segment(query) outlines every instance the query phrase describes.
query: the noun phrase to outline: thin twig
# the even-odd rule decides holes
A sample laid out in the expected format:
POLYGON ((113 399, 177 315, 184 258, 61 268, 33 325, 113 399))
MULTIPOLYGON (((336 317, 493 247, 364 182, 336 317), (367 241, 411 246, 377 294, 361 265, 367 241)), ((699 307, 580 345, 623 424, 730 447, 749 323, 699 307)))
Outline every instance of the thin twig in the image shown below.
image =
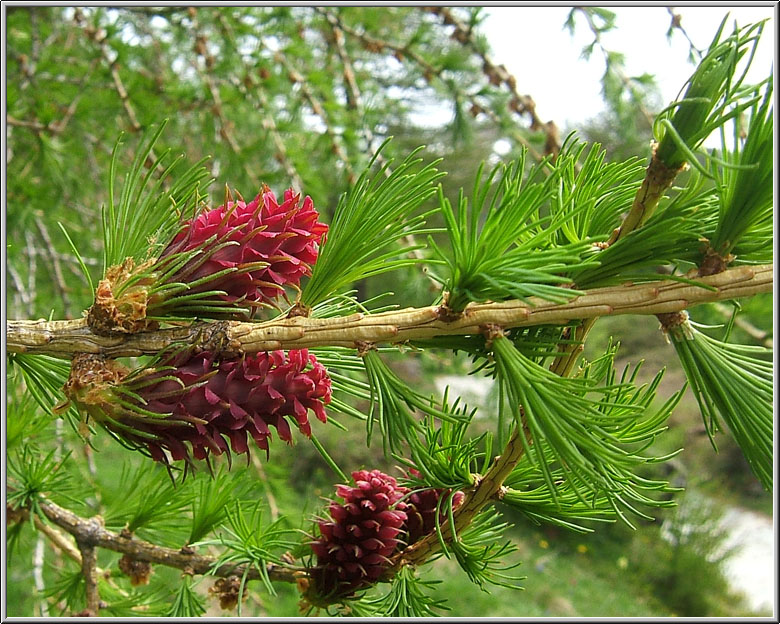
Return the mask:
POLYGON ((53 527, 41 521, 39 517, 33 515, 33 521, 36 529, 48 538, 53 547, 74 561, 80 566, 82 565, 82 558, 81 553, 74 543, 66 538, 63 534, 53 527))
POLYGON ((262 125, 269 133, 274 144, 275 150, 275 158, 287 175, 295 188, 302 192, 304 187, 304 183, 288 155, 286 145, 279 132, 274 119, 270 112, 270 103, 265 89, 258 84, 255 87, 255 93, 263 111, 262 125))
MULTIPOLYGON (((73 118, 77 109, 78 103, 84 95, 89 90, 88 83, 99 62, 96 58, 90 65, 88 71, 80 79, 72 81, 78 88, 77 94, 66 109, 63 117, 58 120, 53 120, 45 124, 37 120, 20 120, 7 114, 6 120, 9 125, 19 127, 30 129, 37 133, 45 133, 54 136, 62 133, 66 128, 71 119, 73 118)), ((53 81, 66 82, 65 77, 53 77, 48 79, 53 81)), ((48 76, 37 76, 42 80, 48 78, 48 76)))
POLYGON ((584 350, 584 344, 588 334, 599 318, 595 317, 586 320, 575 329, 575 334, 573 340, 559 346, 559 354, 549 369, 560 376, 569 376, 573 369, 579 357, 584 350))
MULTIPOLYGON (((254 99, 259 105, 257 109, 260 115, 263 128, 267 130, 275 147, 275 158, 285 172, 293 186, 302 192, 304 187, 303 181, 289 157, 285 143, 279 132, 271 112, 270 101, 263 86, 253 79, 242 60, 241 66, 246 77, 244 82, 238 77, 240 72, 232 72, 230 79, 232 85, 238 89, 240 93, 249 99, 254 99)), ((216 17, 222 29, 226 36, 232 37, 232 31, 221 10, 216 17)))
MULTIPOLYGON (((343 73, 347 87, 347 108, 355 111, 363 137, 369 152, 376 152, 375 146, 376 138, 365 117, 361 93, 358 86, 353 65, 345 46, 344 33, 340 26, 339 21, 333 14, 321 8, 315 7, 315 11, 324 16, 330 25, 337 51, 343 67, 343 73)), ((419 260, 423 258, 423 254, 413 234, 407 234, 403 240, 412 250, 408 255, 419 260)), ((376 153, 376 162, 381 168, 386 178, 392 177, 392 167, 385 166, 386 160, 381 153, 376 153)), ((427 271, 423 274, 434 284, 438 287, 439 285, 427 271)), ((353 181, 354 175, 349 181, 353 181)))
MULTIPOLYGON (((772 333, 761 329, 755 326, 743 317, 738 314, 734 319, 734 324, 747 333, 747 334, 767 348, 773 348, 773 340, 772 333)), ((734 310, 722 304, 717 303, 712 306, 724 319, 730 319, 734 310)))
MULTIPOLYGON (((636 192, 630 209, 622 221, 619 227, 615 229, 605 244, 608 246, 642 226, 647 219, 652 215, 664 193, 668 190, 679 173, 685 169, 686 164, 678 168, 671 168, 665 165, 656 155, 656 145, 652 149, 652 156, 642 183, 636 192)), ((577 358, 582 349, 578 345, 562 344, 558 346, 560 353, 549 369, 559 375, 568 375, 573 368, 577 358)), ((578 339, 582 348, 590 331, 597 321, 595 317, 585 322, 578 333, 578 339)))
POLYGON ((521 94, 517 91, 517 80, 506 68, 503 64, 496 65, 485 51, 477 44, 474 31, 465 24, 454 14, 450 8, 443 6, 434 6, 427 10, 441 17, 444 23, 454 27, 453 38, 460 43, 473 51, 482 61, 482 70, 490 83, 497 86, 503 84, 508 88, 512 95, 509 105, 512 110, 519 115, 527 115, 530 120, 530 130, 535 131, 544 131, 546 137, 545 154, 557 155, 561 147, 557 126, 551 121, 545 123, 541 120, 536 112, 536 104, 530 96, 521 94))
MULTIPOLYGON (((32 518, 36 530, 46 537, 56 553, 65 555, 73 561, 81 568, 83 564, 82 555, 72 536, 68 537, 53 526, 43 521, 37 515, 33 515, 32 518)), ((108 572, 100 567, 95 567, 97 577, 104 578, 116 590, 124 596, 129 596, 127 592, 112 581, 108 572)), ((31 515, 28 509, 22 509, 19 521, 27 521, 31 515)))
POLYGON ((30 121, 17 119, 10 115, 6 115, 6 121, 8 125, 18 127, 30 129, 39 132, 51 132, 50 124, 44 124, 38 121, 30 121))
POLYGON ((52 277, 52 283, 63 303, 63 310, 66 317, 72 318, 70 307, 70 300, 67 294, 68 289, 64 279, 60 262, 54 253, 54 246, 45 224, 39 215, 35 215, 35 220, 36 226, 45 244, 44 249, 47 257, 51 264, 50 276, 52 277))
MULTIPOLYGON (((342 62, 344 69, 343 73, 348 86, 347 108, 354 108, 360 120, 361 131, 370 151, 374 151, 375 138, 370 126, 366 123, 363 111, 362 101, 351 60, 346 50, 344 39, 344 28, 337 16, 323 8, 314 7, 316 11, 325 17, 331 27, 338 54, 342 62)), ((423 253, 418 247, 414 234, 409 234, 404 237, 406 244, 414 249, 409 254, 412 258, 423 259, 423 253)), ((391 44, 362 35, 353 31, 352 34, 363 41, 381 49, 385 47, 391 48, 391 44)), ((424 74, 428 76, 439 75, 434 68, 418 55, 411 53, 413 58, 425 69, 424 74)), ((486 111, 480 107, 483 112, 492 115, 491 119, 497 124, 501 121, 493 111, 486 111)), ((380 166, 384 165, 386 161, 380 152, 376 159, 380 166)), ((391 167, 384 167, 383 172, 386 177, 390 177, 392 173, 391 167)), ((523 137, 514 137, 528 146, 529 152, 533 150, 523 137)), ((426 278, 438 287, 439 285, 427 271, 426 278)), ((403 58, 400 48, 395 47, 396 58, 403 58)), ((540 156, 536 154, 537 161, 540 156)))
MULTIPOLYGON (((344 31, 340 28, 338 19, 332 14, 323 8, 315 7, 315 11, 324 16, 330 26, 338 56, 342 63, 344 80, 347 86, 346 93, 346 109, 354 110, 359 124, 361 133, 366 143, 368 151, 372 153, 376 151, 376 138, 370 126, 366 121, 361 93, 358 85, 353 63, 346 49, 344 31)), ((381 167, 386 161, 383 155, 379 153, 375 159, 381 167)), ((388 178, 392 173, 388 167, 384 172, 388 178)))
MULTIPOLYGON (((441 309, 437 306, 369 314, 359 313, 327 319, 281 316, 266 322, 224 322, 227 351, 239 353, 335 346, 354 348, 358 341, 395 344, 444 336, 479 334, 485 324, 497 324, 507 328, 542 325, 564 325, 573 320, 613 315, 634 314, 645 315, 679 311, 698 304, 732 299, 773 291, 773 265, 735 267, 715 275, 700 278, 696 281, 713 288, 670 280, 592 289, 564 304, 553 304, 534 298, 527 303, 515 300, 498 303, 470 304, 455 321, 443 320, 441 309)), ((85 318, 69 321, 7 321, 7 352, 43 353, 67 357, 77 352, 102 354, 109 357, 155 354, 175 344, 198 344, 212 323, 200 323, 114 337, 97 336, 90 331, 85 318)))
MULTIPOLYGON (((331 13, 321 8, 315 7, 316 11, 325 17, 331 28, 338 55, 342 63, 344 76, 347 87, 347 109, 353 109, 359 121, 360 129, 369 152, 376 152, 376 138, 365 117, 361 93, 358 86, 353 65, 345 46, 344 33, 339 25, 339 20, 331 13)), ((414 249, 408 255, 421 260, 423 255, 413 234, 408 234, 403 238, 407 245, 414 249)), ((381 167, 386 179, 392 175, 392 167, 386 166, 386 160, 381 153, 376 153, 376 162, 381 167)), ((426 277, 433 283, 439 285, 429 273, 425 272, 426 277)))
POLYGON ((192 63, 203 80, 206 84, 213 101, 212 111, 219 122, 219 134, 226 142, 231 150, 239 159, 246 175, 255 188, 259 188, 260 182, 255 173, 249 165, 248 159, 242 157, 243 150, 238 144, 232 131, 232 122, 226 118, 222 101, 216 81, 211 71, 216 61, 215 57, 208 51, 208 37, 201 31, 195 7, 189 7, 188 14, 191 22, 195 45, 196 58, 192 63), (198 63, 197 59, 202 59, 202 64, 198 63))
MULTIPOLYGON (((105 548, 112 551, 127 554, 138 560, 167 566, 197 574, 206 574, 222 577, 246 574, 247 580, 256 580, 262 578, 253 565, 248 569, 244 566, 226 564, 215 568, 216 559, 195 553, 186 549, 179 550, 156 545, 122 533, 118 534, 104 528, 98 517, 86 519, 48 500, 41 499, 39 505, 46 518, 73 536, 79 545, 83 543, 94 548, 105 548)), ((271 581, 294 582, 304 573, 300 569, 272 564, 268 564, 267 571, 271 581)), ((86 554, 81 548, 82 558, 86 554)))
POLYGON ((343 165, 346 173, 349 184, 354 184, 356 177, 344 148, 342 140, 333 127, 323 105, 314 93, 300 72, 295 68, 290 60, 280 50, 274 54, 274 60, 278 61, 285 69, 290 82, 299 86, 301 93, 313 112, 320 118, 325 127, 326 133, 330 139, 333 152, 343 165))
MULTIPOLYGON (((22 250, 25 255, 32 255, 38 257, 43 257, 47 256, 55 258, 60 262, 78 269, 80 266, 78 259, 72 255, 59 252, 55 250, 43 250, 33 245, 22 250)), ((98 266, 102 265, 102 260, 95 258, 82 256, 83 263, 87 266, 98 266)), ((79 272, 79 274, 84 275, 79 272)))
MULTIPOLYGON (((388 41, 373 37, 352 28, 339 19, 337 15, 333 15, 339 26, 346 34, 357 39, 370 51, 376 53, 386 50, 390 51, 399 62, 406 62, 408 58, 419 67, 426 82, 430 84, 435 78, 444 81, 441 75, 442 70, 435 67, 416 52, 409 47, 398 45, 388 41)), ((501 117, 494 111, 483 106, 474 95, 467 93, 462 93, 462 97, 471 104, 473 110, 486 114, 496 125, 501 125, 501 117)), ((537 161, 541 161, 543 157, 516 128, 511 128, 511 138, 526 148, 529 155, 537 161)))
POLYGON ((674 7, 667 7, 667 10, 671 18, 670 31, 675 30, 679 30, 688 41, 692 58, 694 51, 700 59, 704 53, 694 44, 686 29, 682 25, 682 17, 679 13, 675 13, 674 7))
POLYGON ((632 89, 632 81, 621 68, 619 64, 612 63, 610 60, 610 53, 604 46, 602 41, 601 34, 593 19, 592 13, 582 8, 578 7, 574 10, 579 10, 585 17, 589 27, 594 37, 594 41, 601 51, 607 68, 611 68, 631 95, 637 105, 638 109, 644 118, 650 128, 652 128, 654 120, 654 115, 649 112, 643 102, 639 99, 634 97, 632 89))
POLYGON ((455 531, 448 521, 441 528, 441 539, 434 531, 392 557, 392 563, 384 578, 390 578, 404 565, 420 565, 442 548, 441 541, 448 542, 470 524, 477 513, 490 503, 501 497, 503 483, 523 456, 524 450, 519 427, 514 432, 500 456, 495 458, 491 466, 484 476, 476 475, 474 486, 464 493, 464 499, 460 506, 453 511, 455 531))
MULTIPOLYGON (((82 571, 86 579, 88 607, 95 615, 100 605, 97 587, 96 549, 99 547, 130 555, 137 560, 169 566, 195 574, 208 574, 222 577, 245 574, 248 580, 260 579, 260 575, 254 567, 227 565, 216 567, 216 558, 201 555, 185 549, 177 550, 156 545, 123 533, 118 534, 105 529, 99 517, 86 519, 43 498, 38 504, 44 515, 52 522, 74 536, 79 547, 82 571)), ((468 525, 476 514, 489 503, 501 496, 501 486, 523 454, 523 448, 517 428, 502 455, 496 458, 485 476, 477 476, 475 485, 465 493, 464 501, 455 512, 455 534, 468 525)), ((431 534, 395 556, 387 574, 389 578, 402 565, 419 564, 439 550, 440 543, 436 534, 431 534)), ((293 583, 306 576, 305 569, 267 564, 268 576, 274 581, 293 583)), ((452 537, 452 528, 446 525, 441 529, 445 540, 452 537)))

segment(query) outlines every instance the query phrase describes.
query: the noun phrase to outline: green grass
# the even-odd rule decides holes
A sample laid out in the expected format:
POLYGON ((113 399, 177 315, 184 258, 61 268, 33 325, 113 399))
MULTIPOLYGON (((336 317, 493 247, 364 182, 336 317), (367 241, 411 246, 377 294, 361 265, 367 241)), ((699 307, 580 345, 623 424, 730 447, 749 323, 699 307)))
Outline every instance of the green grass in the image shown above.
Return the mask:
POLYGON ((601 552, 591 544, 593 540, 587 536, 570 536, 566 541, 558 542, 543 529, 517 528, 511 535, 521 548, 515 558, 523 563, 515 572, 528 577, 521 583, 524 589, 519 591, 502 588, 490 588, 489 594, 472 585, 453 561, 441 560, 433 564, 433 568, 443 580, 440 593, 448 596, 452 615, 482 617, 662 617, 672 614, 653 598, 651 593, 636 585, 619 565, 620 555, 612 552, 601 552))

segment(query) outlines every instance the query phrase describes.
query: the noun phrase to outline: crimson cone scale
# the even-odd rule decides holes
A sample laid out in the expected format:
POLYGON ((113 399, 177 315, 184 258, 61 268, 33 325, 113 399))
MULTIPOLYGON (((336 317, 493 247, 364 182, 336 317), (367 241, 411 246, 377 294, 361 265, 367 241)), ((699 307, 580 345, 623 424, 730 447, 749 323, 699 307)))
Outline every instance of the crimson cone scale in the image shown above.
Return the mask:
MULTIPOLYGON (((413 491, 406 499, 406 505, 407 521, 406 526, 407 532, 406 537, 407 545, 411 545, 423 537, 435 530, 437 509, 439 509, 439 524, 443 523, 447 517, 446 499, 439 508, 439 499, 448 496, 451 490, 431 488, 413 491)), ((463 492, 457 491, 453 496, 452 505, 454 510, 461 504, 464 498, 463 492)), ((422 475, 415 469, 410 469, 409 474, 419 479, 422 475)))

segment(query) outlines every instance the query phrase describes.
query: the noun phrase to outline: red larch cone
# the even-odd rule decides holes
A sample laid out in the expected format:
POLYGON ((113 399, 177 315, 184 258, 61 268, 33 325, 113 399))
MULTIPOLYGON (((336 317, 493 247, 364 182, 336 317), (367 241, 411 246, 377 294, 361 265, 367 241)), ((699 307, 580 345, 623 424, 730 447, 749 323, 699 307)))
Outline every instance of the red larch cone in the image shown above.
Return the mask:
POLYGON ((284 201, 280 204, 271 190, 266 185, 251 202, 229 200, 218 208, 205 211, 189 222, 161 254, 161 260, 173 254, 190 251, 206 244, 202 254, 191 261, 169 278, 171 282, 181 281, 192 282, 227 269, 262 263, 266 266, 246 271, 238 270, 223 277, 213 283, 209 281, 197 288, 203 291, 217 289, 227 292, 221 297, 227 301, 269 302, 283 294, 285 286, 298 287, 302 277, 309 275, 318 255, 318 245, 327 232, 328 226, 317 221, 319 215, 308 195, 299 206, 300 195, 288 188, 284 193, 284 201), (210 254, 210 249, 227 242, 240 244, 225 246, 210 254))
POLYGON ((232 449, 237 454, 248 453, 247 434, 267 453, 271 427, 275 427, 281 439, 291 443, 292 436, 287 417, 291 418, 303 435, 312 435, 307 411, 312 410, 320 421, 326 421, 325 405, 331 400, 331 382, 326 370, 307 350, 291 350, 249 355, 239 359, 215 362, 212 354, 205 352, 192 356, 182 355, 148 372, 131 375, 112 361, 92 356, 74 358, 71 376, 65 387, 66 395, 122 442, 134 448, 146 448, 155 460, 167 462, 166 450, 173 460, 205 459, 211 454, 219 455, 232 449))
POLYGON ((328 508, 330 518, 318 521, 320 537, 309 544, 316 556, 316 565, 311 571, 311 586, 315 600, 328 601, 346 597, 358 590, 375 583, 389 566, 390 558, 397 548, 403 535, 406 518, 405 503, 399 501, 409 490, 398 485, 395 479, 377 470, 352 472, 355 486, 337 485, 337 495, 344 500, 343 504, 332 501, 328 508))
POLYGON ((298 288, 303 277, 310 274, 329 226, 318 221, 319 215, 308 195, 300 204, 300 196, 291 189, 286 190, 281 205, 266 185, 251 202, 229 199, 222 206, 204 211, 182 225, 181 229, 159 256, 137 265, 130 257, 118 266, 110 267, 96 289, 95 301, 88 312, 88 323, 93 331, 101 335, 136 332, 156 328, 157 321, 147 318, 173 316, 216 318, 230 317, 242 311, 251 314, 258 307, 273 305, 277 298, 286 296, 285 287, 298 288))

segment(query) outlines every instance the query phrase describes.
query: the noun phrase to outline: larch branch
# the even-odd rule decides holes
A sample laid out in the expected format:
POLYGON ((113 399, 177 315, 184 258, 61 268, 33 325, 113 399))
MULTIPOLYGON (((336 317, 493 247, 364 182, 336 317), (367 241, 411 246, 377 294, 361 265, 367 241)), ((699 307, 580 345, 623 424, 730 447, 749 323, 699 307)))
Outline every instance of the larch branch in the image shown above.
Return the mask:
POLYGON ((699 278, 696 282, 709 287, 666 279, 652 282, 605 287, 590 290, 563 304, 555 304, 532 298, 530 304, 515 300, 496 303, 469 304, 460 318, 450 322, 443 320, 438 306, 411 308, 374 314, 359 313, 333 318, 280 317, 266 322, 245 322, 197 323, 114 337, 93 335, 84 318, 71 321, 15 320, 7 321, 7 352, 12 353, 36 353, 67 357, 77 352, 98 354, 114 357, 154 354, 174 344, 204 345, 204 336, 213 335, 215 327, 224 333, 223 343, 229 345, 228 351, 249 353, 330 346, 354 347, 357 341, 394 344, 443 336, 477 334, 485 324, 497 324, 507 328, 544 325, 562 325, 574 321, 604 316, 630 314, 647 315, 680 311, 695 305, 771 292, 773 287, 773 265, 738 266, 715 275, 699 278))
MULTIPOLYGON (((47 519, 74 537, 79 545, 83 559, 85 555, 83 544, 93 549, 102 548, 132 556, 134 559, 190 571, 195 574, 206 574, 222 577, 246 574, 248 580, 260 579, 260 573, 253 566, 248 570, 242 565, 232 565, 226 564, 215 568, 215 558, 198 554, 188 549, 174 549, 161 546, 136 538, 132 534, 116 533, 106 529, 99 517, 84 518, 48 500, 41 500, 40 507, 47 519)), ((271 581, 294 582, 302 572, 296 569, 269 564, 267 570, 271 581)))
MULTIPOLYGON (((501 497, 503 483, 523 456, 524 448, 521 438, 520 428, 516 428, 500 456, 496 457, 484 476, 477 475, 474 485, 466 492, 462 503, 453 513, 455 532, 449 522, 443 524, 441 528, 441 536, 445 542, 449 542, 473 521, 474 517, 488 504, 501 497)), ((393 556, 393 563, 386 573, 384 578, 390 578, 404 565, 420 565, 441 549, 441 544, 438 534, 434 532, 427 535, 422 539, 393 556)))

